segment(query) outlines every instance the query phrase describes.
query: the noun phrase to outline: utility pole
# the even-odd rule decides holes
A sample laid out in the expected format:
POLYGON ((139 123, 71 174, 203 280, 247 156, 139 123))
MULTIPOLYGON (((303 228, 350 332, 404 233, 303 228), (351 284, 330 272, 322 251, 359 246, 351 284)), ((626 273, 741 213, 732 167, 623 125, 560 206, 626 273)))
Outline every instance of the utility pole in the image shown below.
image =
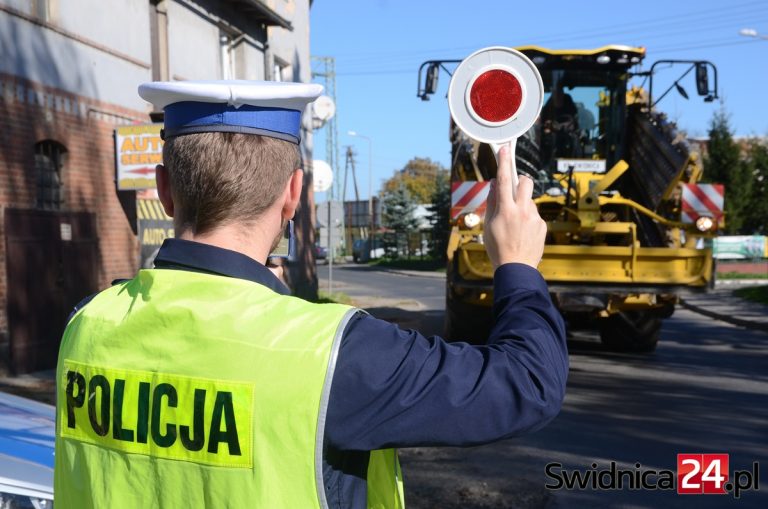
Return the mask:
POLYGON ((327 201, 327 215, 328 247, 329 245, 328 254, 328 282, 329 290, 328 288, 329 298, 333 299, 332 295, 333 293, 333 257, 334 251, 332 241, 332 217, 331 210, 333 201, 327 201))
POLYGON ((351 166, 355 197, 355 201, 359 201, 359 194, 357 181, 356 176, 356 164, 355 155, 356 155, 351 147, 348 147, 347 156, 351 166))
MULTIPOLYGON (((335 61, 335 57, 311 56, 311 61, 318 63, 321 69, 312 72, 312 78, 322 78, 325 89, 325 94, 333 99, 334 103, 338 105, 336 94, 336 84, 335 61)), ((329 120, 325 124, 324 128, 326 132, 326 159, 334 172, 334 176, 339 166, 338 135, 337 129, 338 109, 337 105, 336 114, 329 120)), ((338 180, 334 178, 334 185, 338 188, 338 180)))
POLYGON ((365 139, 367 141, 369 150, 368 151, 369 164, 368 167, 368 203, 369 225, 369 240, 370 238, 373 247, 374 228, 373 207, 372 182, 373 177, 372 174, 372 139, 368 136, 363 135, 355 131, 348 131, 348 135, 365 139))
MULTIPOLYGON (((337 107, 336 113, 324 126, 326 137, 325 141, 326 159, 334 174, 334 180, 331 188, 328 194, 328 201, 332 203, 334 195, 338 196, 340 185, 338 177, 339 163, 338 136, 337 127, 338 111, 337 107)), ((312 78, 322 78, 325 89, 325 95, 329 96, 337 106, 336 90, 335 58, 324 56, 311 56, 311 62, 316 63, 318 68, 312 71, 312 78)), ((329 257, 333 258, 334 252, 333 246, 329 245, 329 257)), ((344 214, 342 214, 342 232, 345 228, 344 221, 344 214)), ((345 240, 342 235, 343 243, 345 240)), ((342 196, 342 204, 344 199, 342 196)))
MULTIPOLYGON (((355 157, 356 155, 351 146, 347 146, 346 155, 346 167, 350 167, 351 169, 352 176, 354 188, 355 204, 355 211, 357 211, 357 206, 359 202, 359 193, 357 181, 356 176, 356 162, 355 157)), ((346 168, 345 170, 344 190, 346 188, 346 168)), ((360 226, 360 233, 361 239, 363 236, 363 230, 360 226)), ((351 222, 351 215, 352 211, 350 211, 350 224, 351 222)))

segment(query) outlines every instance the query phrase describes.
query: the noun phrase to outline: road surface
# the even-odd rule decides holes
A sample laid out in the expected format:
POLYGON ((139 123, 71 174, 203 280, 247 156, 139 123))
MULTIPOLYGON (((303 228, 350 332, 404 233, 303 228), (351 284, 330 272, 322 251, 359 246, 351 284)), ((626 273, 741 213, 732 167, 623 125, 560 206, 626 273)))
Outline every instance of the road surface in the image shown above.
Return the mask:
MULTIPOLYGON (((768 334, 715 321, 679 307, 674 316, 665 321, 659 346, 652 355, 615 354, 602 349, 595 333, 576 333, 569 342, 571 368, 566 399, 561 414, 544 429, 527 436, 475 448, 421 448, 401 451, 406 488, 406 500, 410 509, 431 508, 435 509, 616 507, 639 508, 674 507, 714 508, 719 507, 768 508, 768 361, 768 334), (630 472, 623 477, 625 485, 633 474, 665 469, 675 472, 677 453, 729 453, 729 470, 752 470, 753 462, 760 462, 761 491, 745 491, 737 501, 730 495, 677 495, 674 490, 550 490, 544 487, 557 481, 544 473, 547 463, 562 463, 562 470, 551 466, 551 474, 608 470, 611 463, 630 472)), ((353 297, 373 296, 388 300, 419 301, 422 309, 399 314, 389 306, 371 309, 373 315, 401 321, 428 334, 439 333, 444 309, 442 279, 397 275, 360 266, 341 266, 333 271, 338 289, 353 297)), ((319 267, 321 282, 327 277, 327 266, 319 267)), ((610 475, 602 474, 606 484, 610 475)))

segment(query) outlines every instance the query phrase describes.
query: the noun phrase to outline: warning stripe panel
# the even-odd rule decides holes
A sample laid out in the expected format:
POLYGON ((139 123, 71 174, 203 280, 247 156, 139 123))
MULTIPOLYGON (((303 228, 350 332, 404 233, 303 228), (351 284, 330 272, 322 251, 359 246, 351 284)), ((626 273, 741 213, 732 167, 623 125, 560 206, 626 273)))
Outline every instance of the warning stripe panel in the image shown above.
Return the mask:
POLYGON ((154 201, 145 201, 144 204, 143 204, 148 217, 148 219, 156 220, 159 218, 158 217, 155 210, 153 206, 154 201))
POLYGON ((149 214, 146 208, 145 201, 146 200, 137 200, 137 210, 138 218, 141 220, 145 220, 150 219, 149 214))
POLYGON ((698 188, 705 192, 709 197, 720 209, 724 209, 724 184, 710 184, 708 185, 699 185, 698 188))
POLYGON ((458 201, 461 200, 466 193, 473 188, 475 182, 453 182, 451 185, 451 207, 456 206, 458 201))
POLYGON ((724 186, 721 184, 684 184, 682 192, 682 209, 681 220, 686 223, 692 223, 702 215, 707 215, 712 216, 715 220, 719 220, 723 216, 724 204, 724 186))
POLYGON ((722 210, 724 201, 723 192, 723 185, 706 184, 704 185, 690 185, 686 187, 689 193, 696 195, 707 207, 713 210, 722 210))
POLYGON ((166 215, 161 203, 156 199, 137 199, 137 215, 139 220, 170 221, 173 219, 166 215))
POLYGON ((484 213, 486 208, 488 194, 490 187, 489 182, 466 181, 466 182, 452 182, 451 207, 451 219, 456 220, 460 215, 472 212, 480 214, 484 213))
POLYGON ((463 207, 474 200, 477 195, 483 191, 483 187, 480 185, 469 184, 471 185, 463 185, 458 189, 456 193, 452 194, 452 207, 463 207))

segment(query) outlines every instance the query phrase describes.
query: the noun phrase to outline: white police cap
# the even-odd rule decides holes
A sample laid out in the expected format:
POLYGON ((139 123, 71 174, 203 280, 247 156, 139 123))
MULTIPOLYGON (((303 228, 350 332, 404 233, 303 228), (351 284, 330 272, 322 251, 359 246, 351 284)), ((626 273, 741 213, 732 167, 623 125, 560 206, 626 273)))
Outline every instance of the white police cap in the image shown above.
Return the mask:
POLYGON ((322 93, 323 87, 317 84, 235 80, 222 81, 186 81, 145 83, 139 86, 139 95, 144 99, 165 110, 163 138, 202 132, 231 132, 261 135, 280 139, 298 144, 300 140, 301 116, 305 107, 322 93))

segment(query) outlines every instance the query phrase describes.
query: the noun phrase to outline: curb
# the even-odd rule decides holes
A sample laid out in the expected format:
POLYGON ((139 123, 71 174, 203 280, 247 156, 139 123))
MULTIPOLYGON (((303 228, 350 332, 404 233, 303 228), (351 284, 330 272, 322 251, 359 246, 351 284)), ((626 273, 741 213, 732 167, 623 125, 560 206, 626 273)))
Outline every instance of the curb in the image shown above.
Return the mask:
POLYGON ((715 283, 715 287, 744 286, 755 286, 759 285, 768 284, 768 279, 717 279, 715 283))
POLYGON ((406 271, 395 269, 388 268, 384 267, 377 267, 377 270, 410 277, 421 277, 435 279, 445 279, 446 275, 442 272, 428 271, 406 271))
POLYGON ((712 311, 690 303, 680 297, 680 304, 684 307, 692 311, 700 314, 706 316, 735 325, 741 326, 750 329, 768 332, 768 323, 763 323, 746 320, 728 315, 723 314, 712 311))

